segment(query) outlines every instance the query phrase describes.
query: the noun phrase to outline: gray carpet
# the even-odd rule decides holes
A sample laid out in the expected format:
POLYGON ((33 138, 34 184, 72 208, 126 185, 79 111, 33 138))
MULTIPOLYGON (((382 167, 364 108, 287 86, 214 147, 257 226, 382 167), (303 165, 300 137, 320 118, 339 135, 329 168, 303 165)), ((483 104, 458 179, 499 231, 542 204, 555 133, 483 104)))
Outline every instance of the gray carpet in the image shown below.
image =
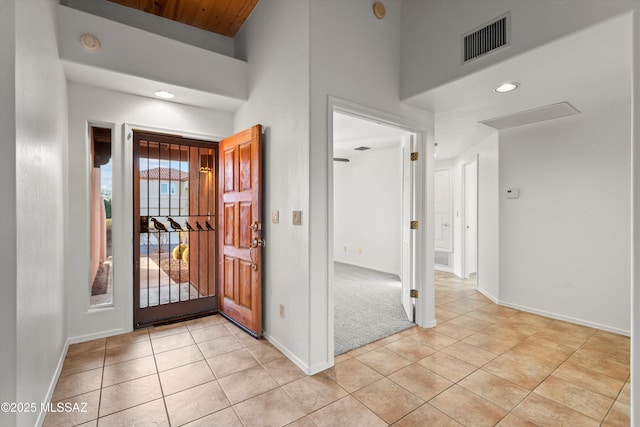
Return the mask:
POLYGON ((396 333, 415 325, 407 319, 401 303, 401 282, 397 276, 363 268, 335 262, 334 266, 335 270, 334 278, 335 348, 335 356, 374 341, 396 333))

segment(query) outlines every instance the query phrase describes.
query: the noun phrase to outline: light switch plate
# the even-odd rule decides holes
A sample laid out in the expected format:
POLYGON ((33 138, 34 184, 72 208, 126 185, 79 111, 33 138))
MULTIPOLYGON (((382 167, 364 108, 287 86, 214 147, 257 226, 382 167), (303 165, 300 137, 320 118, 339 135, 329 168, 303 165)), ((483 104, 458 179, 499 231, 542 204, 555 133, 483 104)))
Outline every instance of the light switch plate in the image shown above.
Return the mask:
POLYGON ((295 225, 302 225, 302 211, 298 210, 294 210, 293 212, 292 210, 292 224, 295 225))
POLYGON ((279 210, 273 210, 271 214, 271 219, 273 224, 278 224, 279 222, 279 210))
POLYGON ((519 198, 519 188, 509 187, 506 192, 506 197, 509 199, 515 199, 519 198))

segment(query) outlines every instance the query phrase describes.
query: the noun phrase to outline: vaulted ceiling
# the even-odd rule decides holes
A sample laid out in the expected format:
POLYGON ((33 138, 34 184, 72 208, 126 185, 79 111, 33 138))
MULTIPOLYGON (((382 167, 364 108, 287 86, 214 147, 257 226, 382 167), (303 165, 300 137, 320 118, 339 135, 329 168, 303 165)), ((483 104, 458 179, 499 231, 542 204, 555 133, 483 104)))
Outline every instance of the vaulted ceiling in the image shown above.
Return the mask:
POLYGON ((260 0, 108 0, 111 2, 136 9, 208 31, 230 37, 234 37, 260 0))

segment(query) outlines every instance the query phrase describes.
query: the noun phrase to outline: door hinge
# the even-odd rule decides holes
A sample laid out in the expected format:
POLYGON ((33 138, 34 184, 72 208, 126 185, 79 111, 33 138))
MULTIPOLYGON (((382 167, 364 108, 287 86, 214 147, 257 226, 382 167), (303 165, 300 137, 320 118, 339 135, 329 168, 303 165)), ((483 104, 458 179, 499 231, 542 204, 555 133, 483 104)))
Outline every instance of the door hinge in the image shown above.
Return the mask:
POLYGON ((419 293, 417 289, 411 289, 410 292, 410 297, 413 298, 418 298, 419 293))
POLYGON ((411 221, 410 224, 410 229, 415 230, 417 230, 419 227, 419 221, 411 221))
POLYGON ((411 152, 410 156, 410 160, 413 161, 417 161, 419 157, 419 152, 411 152))

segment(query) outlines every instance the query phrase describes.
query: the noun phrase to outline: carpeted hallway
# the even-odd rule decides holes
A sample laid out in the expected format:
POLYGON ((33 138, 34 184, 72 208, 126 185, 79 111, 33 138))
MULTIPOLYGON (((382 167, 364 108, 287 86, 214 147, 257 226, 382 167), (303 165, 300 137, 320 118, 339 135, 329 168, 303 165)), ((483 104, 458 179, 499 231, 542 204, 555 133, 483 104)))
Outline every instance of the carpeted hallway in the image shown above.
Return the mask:
POLYGON ((397 276, 351 265, 334 262, 334 272, 335 354, 338 355, 414 326, 407 318, 401 303, 401 281, 397 276))

